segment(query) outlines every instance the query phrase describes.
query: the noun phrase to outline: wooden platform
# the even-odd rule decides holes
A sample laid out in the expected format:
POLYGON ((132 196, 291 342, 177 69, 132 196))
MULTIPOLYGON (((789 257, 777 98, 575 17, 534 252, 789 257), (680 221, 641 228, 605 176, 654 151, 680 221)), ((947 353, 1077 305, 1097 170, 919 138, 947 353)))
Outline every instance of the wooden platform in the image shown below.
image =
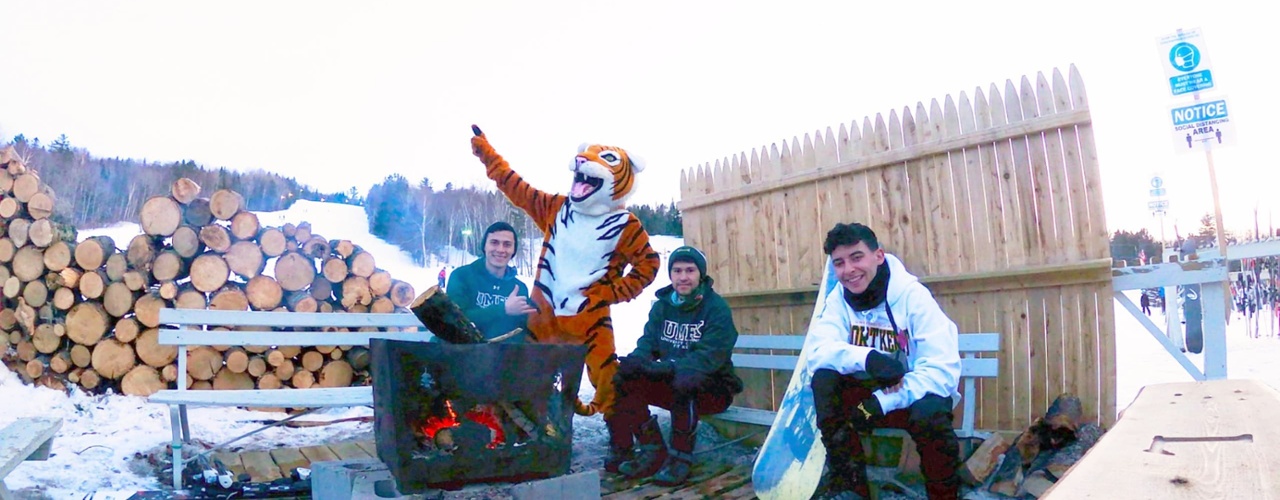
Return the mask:
POLYGON ((621 475, 602 473, 601 486, 602 499, 623 500, 659 499, 732 499, 757 499, 751 484, 751 464, 736 466, 728 464, 702 461, 694 464, 691 476, 684 486, 676 487, 664 487, 652 483, 651 478, 639 480, 630 480, 621 475))
POLYGON ((311 462, 372 458, 376 456, 376 450, 373 440, 366 441, 349 441, 325 445, 296 448, 283 448, 266 451, 220 452, 213 455, 237 475, 248 472, 253 482, 263 482, 289 476, 293 469, 300 467, 310 468, 311 462))
POLYGON ((1051 499, 1128 498, 1138 499, 1211 498, 1280 498, 1280 429, 1274 421, 1280 413, 1280 392, 1263 382, 1254 380, 1220 380, 1216 381, 1146 385, 1130 407, 1126 409, 1113 428, 1042 497, 1051 499))

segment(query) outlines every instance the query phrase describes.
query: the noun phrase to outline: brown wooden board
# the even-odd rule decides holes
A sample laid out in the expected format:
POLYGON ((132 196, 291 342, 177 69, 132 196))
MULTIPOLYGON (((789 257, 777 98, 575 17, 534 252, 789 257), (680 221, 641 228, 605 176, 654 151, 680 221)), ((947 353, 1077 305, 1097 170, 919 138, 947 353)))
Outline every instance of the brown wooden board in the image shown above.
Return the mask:
POLYGON ((267 451, 253 451, 240 453, 240 459, 246 472, 250 474, 252 482, 266 482, 283 477, 280 473, 280 470, 272 458, 271 454, 267 451))

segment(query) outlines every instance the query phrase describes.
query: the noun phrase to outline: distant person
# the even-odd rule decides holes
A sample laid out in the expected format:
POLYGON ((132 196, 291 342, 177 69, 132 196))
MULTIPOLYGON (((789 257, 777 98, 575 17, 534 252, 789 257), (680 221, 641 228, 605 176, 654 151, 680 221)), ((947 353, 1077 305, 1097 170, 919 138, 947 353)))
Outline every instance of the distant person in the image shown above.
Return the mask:
POLYGON ((1165 292, 1165 287, 1161 287, 1157 289, 1158 297, 1160 301, 1160 305, 1162 310, 1162 315, 1167 315, 1166 303, 1165 292))
MULTIPOLYGON (((486 339, 492 339, 518 328, 525 328, 528 315, 535 311, 530 302, 528 287, 516 277, 516 269, 508 264, 518 248, 518 239, 514 228, 506 222, 499 221, 490 225, 483 234, 483 256, 471 263, 454 270, 445 293, 461 308, 462 312, 482 333, 486 339)), ((510 343, 524 342, 526 335, 516 335, 504 341, 510 343)))
POLYGON ((447 266, 442 266, 438 276, 438 284, 440 288, 445 288, 446 284, 446 270, 447 266))
POLYGON ((1150 300, 1149 295, 1147 290, 1141 290, 1140 299, 1140 304, 1142 312, 1150 317, 1151 310, 1150 309, 1150 300))

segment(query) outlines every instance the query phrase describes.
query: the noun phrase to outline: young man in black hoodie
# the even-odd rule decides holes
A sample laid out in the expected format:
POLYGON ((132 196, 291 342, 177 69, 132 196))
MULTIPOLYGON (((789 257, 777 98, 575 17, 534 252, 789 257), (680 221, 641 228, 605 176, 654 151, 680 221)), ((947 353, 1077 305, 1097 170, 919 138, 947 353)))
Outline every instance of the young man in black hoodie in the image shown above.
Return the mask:
POLYGON ((658 291, 642 336, 631 354, 621 359, 616 381, 617 395, 615 420, 624 432, 634 434, 640 450, 632 460, 622 461, 624 454, 612 449, 605 469, 634 477, 645 477, 656 474, 654 481, 662 486, 684 483, 689 475, 699 416, 724 412, 744 386, 733 370, 731 355, 738 336, 728 305, 712 288, 712 278, 706 275, 706 257, 694 247, 684 246, 675 250, 668 259, 668 269, 672 284, 658 291), (648 412, 649 404, 671 410, 672 422, 671 450, 666 447, 656 418, 648 412))
MULTIPOLYGON (((527 286, 516 278, 516 269, 508 265, 519 246, 514 228, 506 222, 499 221, 490 225, 485 231, 483 237, 483 256, 470 264, 456 269, 448 281, 446 293, 459 307, 464 315, 483 333, 486 339, 492 339, 518 328, 525 328, 528 314, 534 311, 527 286)), ((502 342, 524 342, 525 335, 516 335, 502 342)))

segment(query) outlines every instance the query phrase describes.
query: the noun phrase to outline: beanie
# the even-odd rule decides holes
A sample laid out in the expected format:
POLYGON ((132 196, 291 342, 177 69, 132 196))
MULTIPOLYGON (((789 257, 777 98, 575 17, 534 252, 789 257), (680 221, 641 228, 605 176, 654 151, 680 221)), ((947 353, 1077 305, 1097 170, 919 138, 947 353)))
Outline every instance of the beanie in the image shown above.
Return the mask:
POLYGON ((691 262, 696 266, 703 277, 707 276, 706 261, 704 254, 695 248, 690 246, 681 246, 672 252, 668 259, 668 274, 670 274, 672 265, 677 262, 691 262))
POLYGON ((519 250, 519 237, 513 226, 504 221, 498 221, 491 224, 484 232, 480 242, 480 246, 482 252, 490 234, 499 231, 508 231, 512 233, 515 238, 513 252, 519 250))

